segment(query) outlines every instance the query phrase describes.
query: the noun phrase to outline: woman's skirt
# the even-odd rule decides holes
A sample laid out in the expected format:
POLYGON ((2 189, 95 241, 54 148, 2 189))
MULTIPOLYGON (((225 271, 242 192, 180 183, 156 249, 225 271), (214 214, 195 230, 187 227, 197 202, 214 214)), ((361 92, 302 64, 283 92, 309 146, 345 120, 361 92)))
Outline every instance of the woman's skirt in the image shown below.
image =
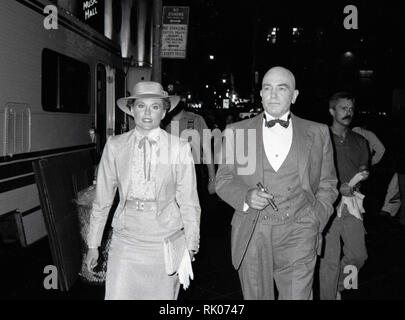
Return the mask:
POLYGON ((114 230, 108 256, 105 300, 176 300, 177 298, 180 286, 177 274, 170 276, 166 274, 165 267, 163 245, 163 238, 168 236, 173 233, 173 230, 166 230, 159 225, 156 219, 156 209, 150 209, 150 205, 148 210, 137 210, 141 207, 134 201, 127 201, 126 208, 124 214, 124 228, 118 232, 114 230))

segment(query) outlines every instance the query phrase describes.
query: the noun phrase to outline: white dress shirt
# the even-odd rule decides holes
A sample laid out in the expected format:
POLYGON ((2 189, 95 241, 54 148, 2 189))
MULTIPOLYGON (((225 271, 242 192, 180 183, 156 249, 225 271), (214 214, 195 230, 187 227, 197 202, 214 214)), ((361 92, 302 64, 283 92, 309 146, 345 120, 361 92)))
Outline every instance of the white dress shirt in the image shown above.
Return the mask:
MULTIPOLYGON (((265 121, 276 119, 266 112, 264 112, 265 116, 267 120, 263 119, 263 123, 262 127, 263 133, 263 142, 265 153, 269 162, 275 171, 277 172, 285 160, 288 154, 292 144, 292 139, 293 131, 291 118, 287 128, 285 128, 278 123, 276 123, 273 127, 269 128, 265 126, 265 121)), ((287 112, 278 119, 287 120, 290 112, 287 112)), ((247 211, 248 207, 247 203, 244 203, 243 211, 247 211)))
MULTIPOLYGON (((286 129, 277 122, 273 127, 269 128, 265 127, 265 121, 263 118, 263 124, 262 128, 263 132, 263 142, 264 148, 267 158, 273 169, 277 172, 285 160, 291 147, 293 131, 291 119, 289 125, 286 129)), ((289 111, 280 117, 281 120, 288 120, 289 111)), ((266 112, 265 114, 267 121, 276 119, 266 112)))

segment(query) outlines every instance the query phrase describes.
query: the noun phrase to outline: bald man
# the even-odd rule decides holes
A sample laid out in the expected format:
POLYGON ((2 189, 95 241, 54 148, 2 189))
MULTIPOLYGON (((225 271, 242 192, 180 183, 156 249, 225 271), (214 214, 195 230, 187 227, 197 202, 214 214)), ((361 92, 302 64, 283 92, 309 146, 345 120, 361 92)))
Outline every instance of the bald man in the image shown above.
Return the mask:
POLYGON ((333 211, 333 204, 338 194, 336 187, 337 181, 333 160, 333 151, 327 126, 299 118, 290 112, 290 107, 296 100, 299 92, 295 87, 295 77, 290 71, 282 67, 273 67, 265 75, 262 82, 261 96, 264 112, 253 118, 229 125, 224 133, 223 159, 216 176, 216 190, 218 195, 235 209, 232 221, 232 230, 231 241, 233 265, 238 271, 243 293, 244 299, 275 299, 275 281, 279 300, 304 299, 312 299, 312 287, 317 251, 322 231, 333 211), (264 188, 260 190, 256 185, 260 182, 264 188))

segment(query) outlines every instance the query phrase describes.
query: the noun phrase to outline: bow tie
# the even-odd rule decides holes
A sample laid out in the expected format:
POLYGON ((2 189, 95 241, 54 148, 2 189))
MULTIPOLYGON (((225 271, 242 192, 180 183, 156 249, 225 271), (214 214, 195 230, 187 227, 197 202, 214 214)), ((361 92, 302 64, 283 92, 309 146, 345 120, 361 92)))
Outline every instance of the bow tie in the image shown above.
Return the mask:
POLYGON ((289 121, 291 117, 291 114, 289 114, 287 120, 275 119, 267 121, 265 115, 264 116, 265 121, 265 125, 267 128, 271 128, 272 127, 277 123, 278 123, 285 128, 287 128, 289 125, 289 121))
POLYGON ((145 145, 146 142, 148 142, 150 146, 157 143, 157 141, 155 139, 149 138, 146 136, 145 136, 140 139, 138 147, 139 149, 147 147, 145 145))

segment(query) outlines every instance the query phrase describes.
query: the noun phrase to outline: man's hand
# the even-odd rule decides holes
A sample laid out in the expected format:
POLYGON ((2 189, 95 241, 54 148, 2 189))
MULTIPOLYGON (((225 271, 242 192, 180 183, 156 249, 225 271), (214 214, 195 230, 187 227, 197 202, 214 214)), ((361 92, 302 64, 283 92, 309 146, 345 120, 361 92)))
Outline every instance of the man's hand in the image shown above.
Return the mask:
POLYGON ((215 194, 216 190, 215 189, 215 179, 210 180, 212 179, 210 179, 208 185, 208 191, 210 195, 215 194))
POLYGON ((91 274, 95 274, 95 272, 93 270, 96 265, 98 260, 99 254, 98 248, 89 248, 87 253, 85 262, 87 267, 87 269, 91 274))
POLYGON ((364 170, 359 173, 362 175, 364 181, 365 180, 369 177, 369 171, 368 170, 364 170))
POLYGON ((348 185, 348 183, 343 183, 340 187, 339 193, 340 192, 343 196, 353 196, 353 188, 348 185))
POLYGON ((265 207, 269 205, 269 203, 267 199, 273 199, 273 196, 272 196, 265 192, 263 192, 256 188, 249 190, 246 196, 245 201, 248 205, 249 207, 257 210, 261 210, 265 208, 265 207))

